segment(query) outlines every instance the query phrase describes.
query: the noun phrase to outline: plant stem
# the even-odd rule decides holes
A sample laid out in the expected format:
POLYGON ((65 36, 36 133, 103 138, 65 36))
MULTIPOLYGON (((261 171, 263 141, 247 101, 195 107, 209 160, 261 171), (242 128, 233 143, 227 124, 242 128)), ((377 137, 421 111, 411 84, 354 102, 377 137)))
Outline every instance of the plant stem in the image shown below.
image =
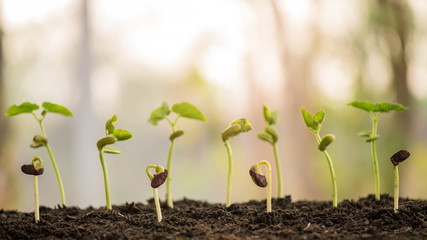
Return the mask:
POLYGON ((275 143, 273 143, 273 147, 275 159, 277 172, 278 184, 278 198, 282 198, 283 197, 282 192, 282 180, 280 164, 279 159, 277 148, 277 144, 275 143))
POLYGON ((110 200, 110 192, 109 185, 108 174, 107 167, 104 161, 103 151, 102 148, 99 152, 100 159, 102 166, 104 178, 105 189, 106 199, 107 209, 109 210, 113 209, 112 208, 110 200))
POLYGON ((38 223, 40 219, 39 214, 39 203, 38 186, 38 179, 36 175, 33 176, 34 188, 34 204, 35 202, 34 208, 35 206, 35 213, 34 211, 35 217, 35 222, 38 223))
POLYGON ((229 140, 225 141, 225 146, 227 150, 228 158, 228 173, 227 188, 226 205, 226 207, 229 207, 231 204, 231 186, 232 168, 232 153, 230 145, 228 141, 229 140))
MULTIPOLYGON (((167 206, 170 208, 174 208, 173 203, 173 201, 171 191, 171 162, 174 145, 174 140, 175 139, 171 140, 171 143, 169 151, 167 165, 168 175, 166 181, 167 202, 167 206)), ((172 135, 175 131, 175 126, 179 118, 179 116, 178 115, 174 122, 173 122, 168 118, 165 119, 168 121, 171 126, 172 130, 172 135)))
POLYGON ((263 160, 258 163, 266 166, 267 174, 267 197, 266 197, 267 213, 268 213, 272 211, 271 202, 271 187, 272 183, 271 164, 267 161, 263 160))
POLYGON ((394 213, 397 213, 398 209, 399 195, 399 179, 398 166, 394 166, 394 182, 395 180, 394 189, 394 213))
MULTIPOLYGON (((379 166, 377 158, 376 148, 375 143, 376 139, 373 139, 371 142, 372 156, 374 164, 375 177, 375 181, 376 185, 375 186, 375 190, 376 200, 380 201, 380 177, 379 166)), ((377 122, 380 114, 379 112, 376 116, 371 112, 370 114, 373 125, 372 129, 372 133, 371 138, 375 138, 377 135, 377 122)))
MULTIPOLYGON (((66 203, 65 194, 62 181, 61 176, 52 152, 48 143, 46 143, 45 146, 47 150, 49 155, 55 172, 59 187, 61 198, 62 207, 65 207, 66 203)), ((46 134, 42 123, 43 117, 42 119, 38 119, 35 115, 36 120, 40 123, 39 124, 42 134, 42 136, 47 139, 46 134)))
POLYGON ((160 223, 162 219, 162 216, 159 200, 157 188, 153 188, 153 194, 155 202, 156 212, 157 212, 158 222, 160 223))
MULTIPOLYGON (((327 160, 330 170, 331 177, 332 181, 333 189, 333 206, 336 207, 337 207, 338 198, 337 195, 337 191, 336 178, 333 165, 331 158, 329 154, 325 149, 323 152, 324 155, 327 160)), ((316 137, 319 144, 320 144, 321 140, 321 138, 318 132, 315 132, 316 137)))

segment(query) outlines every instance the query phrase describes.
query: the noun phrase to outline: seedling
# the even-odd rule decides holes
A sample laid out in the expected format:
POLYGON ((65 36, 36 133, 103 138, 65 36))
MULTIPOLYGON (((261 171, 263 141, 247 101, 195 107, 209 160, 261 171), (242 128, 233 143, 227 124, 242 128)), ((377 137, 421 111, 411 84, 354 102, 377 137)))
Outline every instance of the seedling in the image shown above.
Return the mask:
POLYGON ((253 181, 257 186, 262 187, 262 188, 267 187, 267 195, 266 199, 267 207, 267 211, 268 213, 272 211, 271 204, 271 166, 269 162, 265 160, 262 160, 256 164, 252 165, 249 171, 249 173, 253 181), (260 167, 261 165, 265 165, 267 173, 267 179, 262 173, 260 167))
POLYGON ((394 111, 399 111, 407 109, 407 108, 400 104, 395 104, 387 102, 376 103, 376 104, 366 101, 362 102, 358 101, 353 101, 347 105, 369 112, 372 123, 372 131, 365 131, 359 132, 359 136, 368 138, 366 140, 366 142, 371 142, 372 156, 374 164, 375 178, 375 194, 378 201, 380 200, 380 183, 379 166, 377 158, 376 147, 375 143, 379 136, 377 133, 377 122, 379 117, 381 113, 384 113, 394 111))
POLYGON ((38 184, 38 180, 37 176, 43 174, 44 170, 44 168, 42 160, 38 157, 34 157, 31 164, 26 164, 21 166, 21 171, 26 174, 29 175, 33 175, 34 191, 34 201, 35 213, 34 211, 35 217, 35 221, 37 224, 40 220, 39 213, 39 203, 38 184))
POLYGON ((271 111, 268 107, 264 105, 263 108, 264 118, 267 124, 266 128, 265 128, 264 132, 262 132, 258 133, 258 138, 259 138, 272 144, 275 158, 277 172, 278 186, 278 196, 279 198, 283 197, 282 188, 282 178, 279 158, 277 148, 278 135, 274 127, 275 123, 276 125, 278 121, 278 111, 276 110, 272 112, 271 111))
POLYGON ((115 129, 113 124, 117 122, 117 116, 115 115, 106 122, 105 129, 105 133, 106 137, 102 138, 97 142, 97 146, 99 153, 100 159, 102 166, 104 178, 105 189, 107 208, 109 210, 113 209, 112 208, 110 200, 110 196, 109 181, 107 167, 104 158, 103 153, 120 154, 120 150, 116 148, 111 147, 107 147, 107 145, 113 144, 117 141, 123 141, 132 138, 132 134, 128 131, 123 129, 115 129))
POLYGON ((228 157, 228 173, 227 190, 226 207, 229 207, 231 204, 231 187, 232 167, 233 163, 232 158, 232 153, 231 148, 229 143, 229 139, 234 136, 238 135, 243 132, 247 132, 251 130, 252 128, 251 124, 245 119, 243 117, 232 122, 227 129, 226 128, 222 134, 222 139, 225 145, 227 151, 228 157))
POLYGON ((166 102, 163 102, 161 107, 157 108, 152 112, 148 121, 155 126, 159 124, 157 123, 165 118, 172 128, 172 132, 169 138, 171 144, 169 150, 167 165, 167 169, 169 169, 169 173, 167 177, 166 183, 167 193, 167 204, 169 208, 173 208, 173 201, 171 193, 171 177, 170 173, 171 169, 171 162, 175 139, 183 135, 184 131, 175 129, 178 119, 181 117, 203 121, 207 121, 205 117, 198 108, 191 104, 187 102, 178 103, 173 105, 171 110, 166 102), (178 114, 173 122, 168 116, 170 115, 171 111, 178 114))
POLYGON ((33 142, 30 146, 34 148, 42 147, 42 146, 46 147, 52 163, 56 176, 59 186, 61 198, 62 207, 65 207, 66 203, 65 194, 62 181, 61 176, 54 157, 48 142, 44 128, 42 123, 48 112, 59 114, 65 116, 73 116, 72 112, 65 107, 61 105, 55 104, 48 102, 43 102, 42 106, 43 110, 39 118, 34 112, 40 108, 37 104, 34 104, 29 102, 25 102, 18 106, 14 105, 10 106, 5 115, 9 117, 17 115, 23 113, 31 113, 39 124, 41 131, 41 135, 37 135, 33 138, 33 142))
POLYGON ((337 208, 337 191, 336 178, 333 165, 332 160, 329 154, 325 149, 335 140, 335 136, 331 134, 327 134, 323 139, 320 137, 319 133, 325 114, 322 109, 312 116, 309 112, 302 107, 302 116, 305 123, 308 129, 314 133, 318 142, 318 146, 319 150, 323 153, 329 165, 332 182, 333 190, 333 206, 337 208))
POLYGON ((157 188, 163 184, 167 178, 168 174, 168 170, 159 165, 155 165, 151 164, 146 167, 146 172, 151 182, 151 186, 153 189, 153 194, 158 220, 158 222, 161 222, 162 218, 161 210, 159 200, 157 188), (156 174, 152 175, 150 171, 151 168, 155 168, 156 174))
POLYGON ((393 155, 390 160, 394 166, 394 183, 395 181, 394 188, 394 213, 397 213, 398 209, 399 193, 399 181, 398 164, 402 162, 407 159, 410 155, 410 154, 408 151, 404 150, 400 150, 393 155))

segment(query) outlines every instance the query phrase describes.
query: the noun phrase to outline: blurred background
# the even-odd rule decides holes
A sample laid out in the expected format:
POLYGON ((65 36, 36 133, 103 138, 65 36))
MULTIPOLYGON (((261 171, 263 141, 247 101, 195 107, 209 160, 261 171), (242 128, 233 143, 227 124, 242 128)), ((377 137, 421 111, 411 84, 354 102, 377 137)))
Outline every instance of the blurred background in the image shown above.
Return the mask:
MULTIPOLYGON (((232 139, 231 144, 234 157, 232 202, 241 202, 265 198, 265 190, 254 186, 248 174, 249 166, 265 158, 275 167, 272 146, 255 136, 266 127, 261 110, 264 103, 281 114, 277 129, 280 135, 278 144, 283 174, 284 193, 294 200, 332 200, 332 186, 327 162, 318 150, 314 135, 305 127, 301 115, 301 105, 312 113, 322 109, 327 113, 320 134, 334 133, 337 139, 328 149, 335 165, 339 200, 354 199, 374 193, 374 174, 370 145, 356 135, 360 130, 371 130, 371 122, 366 112, 347 106, 352 100, 388 101, 400 103, 410 108, 402 112, 382 114, 379 121, 377 148, 381 174, 381 192, 393 194, 393 170, 389 156, 401 149, 407 149, 412 155, 400 168, 401 196, 427 199, 427 123, 427 2, 422 0, 352 0, 348 1, 332 0, 275 0, 157 1, 63 0, 58 1, 2 0, 0 4, 0 208, 33 211, 33 192, 32 177, 22 174, 19 166, 30 162, 33 156, 40 156, 45 161, 45 174, 39 177, 40 204, 53 207, 61 202, 55 175, 46 148, 31 149, 32 136, 41 133, 37 123, 29 113, 8 118, 4 114, 10 105, 29 101, 40 105, 44 100, 64 105, 74 113, 74 118, 48 114, 44 122, 47 135, 61 173, 69 206, 106 206, 102 170, 95 143, 104 135, 105 121, 115 114, 119 117, 115 127, 130 130, 135 135, 131 140, 115 144, 123 152, 119 155, 106 155, 113 205, 128 202, 144 202, 153 196, 144 168, 150 163, 166 166, 171 128, 164 120, 156 127, 146 122, 151 112, 165 101, 171 105, 185 101, 193 103, 206 115, 207 123, 181 118, 176 127, 187 133, 176 141, 172 164, 172 193, 175 199, 187 198, 225 203, 227 172, 227 154, 219 134, 236 118, 245 117, 252 123, 253 130, 232 139)), ((273 196, 277 192, 276 178, 273 174, 273 196)), ((164 201, 165 186, 158 189, 164 201)))

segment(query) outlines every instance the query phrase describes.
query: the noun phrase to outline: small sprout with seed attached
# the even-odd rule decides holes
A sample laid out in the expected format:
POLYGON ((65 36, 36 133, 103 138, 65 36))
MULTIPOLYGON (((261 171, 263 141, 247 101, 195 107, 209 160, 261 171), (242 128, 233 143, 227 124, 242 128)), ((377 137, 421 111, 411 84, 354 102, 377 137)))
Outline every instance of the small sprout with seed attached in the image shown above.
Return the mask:
POLYGON ((146 167, 146 172, 151 182, 151 186, 153 189, 153 194, 158 220, 158 222, 161 222, 162 218, 161 210, 159 200, 157 188, 163 184, 166 180, 168 175, 168 170, 159 165, 155 165, 151 164, 146 167), (151 168, 154 168, 156 172, 157 173, 153 176, 151 172, 150 171, 151 168))
POLYGON ((226 207, 229 207, 231 204, 231 187, 232 167, 232 155, 231 148, 229 143, 229 139, 234 136, 236 136, 243 132, 247 132, 251 130, 252 128, 251 124, 245 119, 243 118, 239 118, 241 119, 237 119, 230 124, 229 127, 222 132, 221 136, 226 148, 228 156, 228 173, 227 188, 226 207))
POLYGON ((359 133, 359 136, 368 138, 364 141, 371 143, 372 156, 374 165, 375 177, 375 190, 376 200, 380 201, 380 179, 379 172, 380 174, 379 168, 376 151, 376 147, 375 143, 379 136, 377 133, 377 122, 379 117, 381 113, 396 111, 401 111, 407 109, 407 108, 400 104, 395 104, 387 102, 383 102, 375 104, 369 101, 359 102, 361 101, 354 101, 347 104, 350 106, 369 112, 372 123, 372 131, 363 131, 359 133))
POLYGON ((98 140, 97 144, 104 177, 105 190, 106 198, 107 209, 110 210, 112 209, 110 198, 110 194, 109 181, 107 167, 105 162, 103 153, 120 154, 120 150, 116 148, 106 146, 116 143, 118 141, 124 141, 132 138, 132 134, 128 131, 123 129, 115 129, 113 124, 117 122, 117 116, 115 115, 106 122, 105 129, 105 133, 106 137, 104 137, 98 140))
POLYGON ((14 105, 10 106, 5 115, 9 117, 24 113, 31 113, 36 120, 39 124, 40 129, 42 135, 36 135, 33 139, 33 143, 29 146, 33 148, 46 147, 52 163, 55 172, 59 187, 60 191, 62 207, 65 207, 66 203, 65 194, 61 177, 58 167, 57 167, 55 159, 47 140, 46 134, 42 123, 48 112, 49 113, 54 113, 59 114, 65 116, 73 116, 72 112, 65 107, 64 106, 48 102, 43 102, 42 106, 43 110, 39 118, 34 112, 40 108, 39 105, 28 102, 25 102, 18 106, 14 105))
POLYGON ((279 115, 277 110, 276 110, 272 112, 271 111, 268 107, 264 105, 263 107, 264 119, 267 124, 266 128, 265 128, 264 132, 262 132, 258 133, 258 138, 259 138, 272 144, 275 158, 277 172, 278 188, 278 197, 281 198, 285 196, 283 196, 282 177, 280 164, 279 157, 277 147, 277 143, 279 138, 277 132, 273 126, 277 124, 279 115))
POLYGON ((271 202, 271 178, 272 180, 271 173, 271 166, 269 162, 265 160, 262 160, 256 164, 252 165, 249 171, 250 177, 251 175, 252 180, 257 186, 262 187, 262 188, 267 187, 267 198, 266 196, 267 211, 268 213, 272 211, 271 202), (265 165, 267 172, 267 177, 264 176, 261 171, 260 167, 261 165, 265 165))
POLYGON ((394 189, 394 213, 397 213, 398 209, 399 193, 399 180, 398 165, 405 160, 410 156, 410 153, 408 151, 404 150, 400 150, 393 155, 392 156, 390 160, 394 166, 394 182, 395 180, 394 189))
POLYGON ((44 166, 42 160, 38 157, 34 157, 31 164, 26 164, 22 166, 21 167, 21 171, 26 174, 29 175, 33 175, 34 193, 34 201, 35 213, 34 211, 35 217, 35 221, 37 224, 40 220, 39 213, 39 201, 38 184, 38 180, 37 176, 43 174, 44 170, 44 166))
MULTIPOLYGON (((173 105, 171 110, 166 102, 163 102, 161 107, 157 108, 152 112, 148 121, 155 126, 159 124, 157 123, 165 118, 172 128, 172 132, 169 138, 171 144, 169 150, 167 165, 167 169, 171 170, 171 166, 172 154, 174 146, 175 139, 183 135, 185 131, 181 130, 176 130, 175 127, 179 118, 181 117, 185 118, 198 120, 202 121, 206 121, 205 117, 198 108, 191 104, 187 102, 178 103, 173 105), (174 112, 177 115, 174 121, 169 118, 170 112, 174 112)), ((166 181, 167 202, 168 208, 173 208, 173 201, 171 191, 171 178, 170 173, 166 181)))
POLYGON ((332 181, 333 191, 333 207, 337 207, 338 198, 337 195, 337 189, 335 173, 331 157, 330 156, 326 149, 334 140, 335 136, 331 134, 327 134, 323 139, 320 137, 319 132, 325 116, 325 113, 321 110, 312 116, 303 106, 302 109, 302 116, 305 123, 307 127, 310 131, 314 133, 318 142, 318 146, 319 150, 323 153, 328 163, 330 171, 332 181))

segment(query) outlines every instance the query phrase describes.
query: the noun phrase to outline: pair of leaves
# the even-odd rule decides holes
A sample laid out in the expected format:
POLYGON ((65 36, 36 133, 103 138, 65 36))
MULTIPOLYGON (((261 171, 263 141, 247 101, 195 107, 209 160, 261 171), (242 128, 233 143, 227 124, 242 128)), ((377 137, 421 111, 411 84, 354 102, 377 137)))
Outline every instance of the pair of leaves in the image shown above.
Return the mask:
POLYGON ((225 129, 221 135, 224 142, 228 140, 230 138, 234 136, 238 135, 243 132, 247 132, 251 130, 252 128, 251 124, 244 118, 240 118, 233 121, 226 130, 225 129))
POLYGON ((177 114, 181 117, 198 120, 202 121, 206 121, 205 117, 198 108, 191 104, 187 102, 177 103, 179 104, 174 104, 171 110, 166 102, 163 102, 161 107, 158 108, 154 110, 151 114, 149 119, 147 120, 153 125, 157 125, 159 121, 163 120, 164 119, 169 115, 171 111, 177 114))
POLYGON ((265 129, 265 132, 261 132, 257 135, 260 139, 268 142, 272 144, 275 144, 278 140, 278 134, 275 129, 271 126, 267 126, 265 129))
POLYGON ((368 139, 364 140, 367 142, 371 142, 376 140, 380 137, 378 136, 380 135, 372 136, 372 131, 366 130, 364 131, 362 131, 358 133, 358 136, 362 137, 366 137, 368 139))
POLYGON ((263 110, 264 118, 268 125, 273 125, 277 124, 279 115, 278 111, 276 110, 272 112, 265 104, 263 107, 263 110))
POLYGON ((310 130, 315 133, 319 132, 320 128, 325 116, 325 114, 322 109, 316 113, 312 116, 309 111, 305 110, 305 108, 303 107, 301 108, 302 112, 302 116, 305 123, 309 130, 310 130))
POLYGON ((369 112, 382 112, 401 111, 407 109, 407 108, 400 104, 396 104, 388 102, 384 102, 378 103, 375 104, 369 101, 362 101, 364 102, 358 101, 355 101, 348 103, 348 105, 369 112))
MULTIPOLYGON (((36 110, 40 108, 37 104, 34 104, 29 102, 25 102, 20 105, 14 105, 10 106, 5 115, 9 117, 23 113, 31 113, 36 110)), ((73 116, 72 112, 65 107, 61 105, 48 102, 43 102, 42 106, 44 110, 43 110, 42 114, 43 116, 47 114, 48 112, 60 114, 66 116, 73 116)))
POLYGON ((100 139, 97 143, 98 150, 101 151, 101 150, 107 153, 118 154, 120 153, 120 150, 116 148, 110 147, 106 147, 106 145, 114 144, 117 141, 124 141, 129 139, 133 137, 133 136, 129 131, 122 129, 115 129, 114 125, 117 121, 117 117, 115 114, 113 117, 106 121, 105 129, 106 137, 100 139))

